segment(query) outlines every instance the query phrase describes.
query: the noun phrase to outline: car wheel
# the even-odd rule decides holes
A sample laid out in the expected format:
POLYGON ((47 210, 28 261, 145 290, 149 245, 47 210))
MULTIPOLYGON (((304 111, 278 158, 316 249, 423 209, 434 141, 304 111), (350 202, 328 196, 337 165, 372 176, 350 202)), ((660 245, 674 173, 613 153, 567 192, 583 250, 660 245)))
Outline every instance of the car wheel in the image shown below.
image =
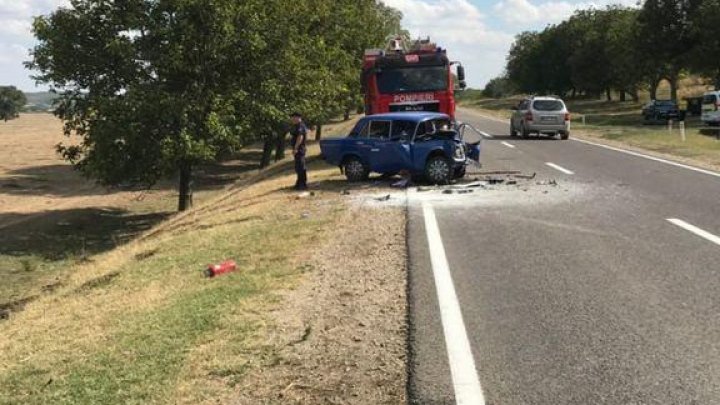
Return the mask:
POLYGON ((344 172, 348 181, 353 182, 362 181, 367 179, 369 174, 368 168, 361 162, 359 158, 353 156, 346 159, 343 165, 344 172))
POLYGON ((452 172, 452 168, 448 159, 443 156, 434 156, 429 158, 425 167, 425 178, 432 184, 447 184, 451 178, 452 172))
POLYGON ((524 123, 523 124, 521 130, 522 137, 525 139, 528 139, 530 134, 530 133, 526 127, 524 123))
POLYGON ((569 131, 561 131, 560 134, 560 139, 562 140, 566 140, 568 139, 570 134, 569 131))

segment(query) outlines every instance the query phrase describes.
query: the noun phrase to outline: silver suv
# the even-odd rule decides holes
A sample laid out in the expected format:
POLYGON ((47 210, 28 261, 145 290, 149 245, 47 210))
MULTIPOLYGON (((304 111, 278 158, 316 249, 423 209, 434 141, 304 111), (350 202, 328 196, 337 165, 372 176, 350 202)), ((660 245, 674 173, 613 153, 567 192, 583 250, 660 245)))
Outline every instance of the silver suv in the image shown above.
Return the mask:
POLYGON ((523 100, 518 106, 514 107, 510 122, 510 136, 516 136, 519 132, 524 138, 528 138, 530 133, 545 134, 549 134, 555 136, 559 134, 561 139, 568 139, 570 132, 570 115, 564 103, 561 99, 554 97, 532 97, 523 100))

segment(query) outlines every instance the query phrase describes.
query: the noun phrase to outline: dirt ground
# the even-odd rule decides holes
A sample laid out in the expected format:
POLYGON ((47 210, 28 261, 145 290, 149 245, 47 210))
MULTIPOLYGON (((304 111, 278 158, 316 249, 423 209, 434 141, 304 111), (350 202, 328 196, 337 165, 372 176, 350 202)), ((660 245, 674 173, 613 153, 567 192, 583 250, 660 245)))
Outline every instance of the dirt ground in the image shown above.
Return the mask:
POLYGON ((273 327, 268 329, 264 344, 271 344, 276 355, 271 362, 250 372, 238 390, 237 404, 398 404, 406 403, 406 273, 405 214, 403 208, 377 209, 354 207, 344 214, 343 226, 337 228, 328 245, 318 247, 310 252, 306 264, 314 269, 298 288, 285 294, 280 306, 271 316, 273 327))

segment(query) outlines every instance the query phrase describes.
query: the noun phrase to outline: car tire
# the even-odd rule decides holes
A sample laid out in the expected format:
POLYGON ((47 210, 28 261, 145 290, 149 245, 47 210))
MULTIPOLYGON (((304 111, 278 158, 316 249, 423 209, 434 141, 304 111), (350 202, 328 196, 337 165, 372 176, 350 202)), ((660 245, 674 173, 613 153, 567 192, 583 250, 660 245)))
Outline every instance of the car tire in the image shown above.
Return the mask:
POLYGON ((560 134, 560 138, 561 140, 565 140, 569 139, 569 135, 570 135, 569 131, 562 131, 558 134, 560 134))
POLYGON ((348 181, 353 182, 357 182, 366 180, 369 176, 369 172, 368 168, 364 165, 360 159, 354 156, 346 158, 343 164, 343 170, 345 174, 348 181))
POLYGON ((524 123, 523 124, 521 130, 521 132, 522 138, 527 139, 529 138, 530 133, 526 127, 524 123))
POLYGON ((451 179, 453 172, 449 159, 443 156, 433 156, 427 160, 424 173, 427 181, 432 184, 447 184, 451 179))

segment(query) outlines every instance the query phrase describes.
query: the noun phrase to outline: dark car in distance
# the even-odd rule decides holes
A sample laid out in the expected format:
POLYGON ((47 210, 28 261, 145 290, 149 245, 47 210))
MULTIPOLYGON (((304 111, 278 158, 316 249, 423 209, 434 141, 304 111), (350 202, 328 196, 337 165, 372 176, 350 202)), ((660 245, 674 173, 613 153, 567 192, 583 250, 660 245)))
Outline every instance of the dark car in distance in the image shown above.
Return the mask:
POLYGON ((643 106, 642 113, 645 122, 675 120, 684 120, 685 113, 680 109, 676 101, 672 100, 652 100, 643 106))

